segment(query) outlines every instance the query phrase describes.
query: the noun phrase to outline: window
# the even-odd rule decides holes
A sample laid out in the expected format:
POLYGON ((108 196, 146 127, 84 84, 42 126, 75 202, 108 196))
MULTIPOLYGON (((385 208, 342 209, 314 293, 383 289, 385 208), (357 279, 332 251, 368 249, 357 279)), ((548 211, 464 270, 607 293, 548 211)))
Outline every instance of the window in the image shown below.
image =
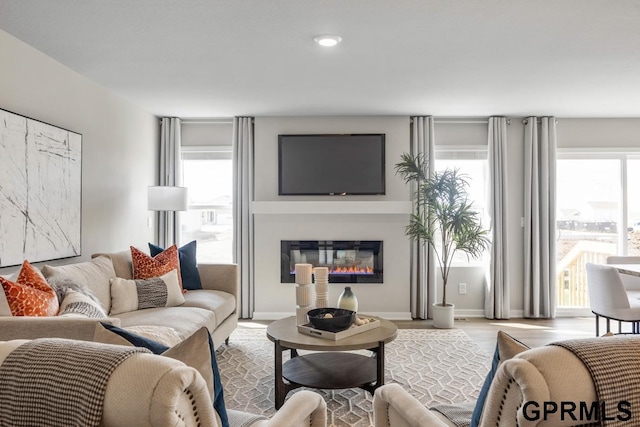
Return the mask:
MULTIPOLYGON (((456 147, 449 146, 436 149, 435 168, 438 172, 447 169, 458 169, 461 174, 465 175, 469 184, 468 190, 469 198, 473 203, 474 208, 479 212, 483 223, 487 227, 489 223, 486 210, 488 170, 487 151, 485 147, 456 147)), ((488 252, 480 259, 469 259, 465 253, 457 252, 453 258, 452 266, 458 267, 482 265, 488 258, 489 254, 488 252)))
POLYGON ((559 152, 557 163, 557 236, 556 247, 557 307, 589 307, 585 264, 589 262, 594 263, 605 263, 608 255, 640 255, 640 198, 639 194, 640 166, 640 156, 623 153, 565 153, 559 152))
POLYGON ((189 192, 188 211, 181 214, 180 245, 197 240, 197 254, 198 262, 221 263, 231 263, 233 258, 232 247, 233 224, 232 209, 232 157, 231 146, 226 147, 182 147, 183 181, 189 192))

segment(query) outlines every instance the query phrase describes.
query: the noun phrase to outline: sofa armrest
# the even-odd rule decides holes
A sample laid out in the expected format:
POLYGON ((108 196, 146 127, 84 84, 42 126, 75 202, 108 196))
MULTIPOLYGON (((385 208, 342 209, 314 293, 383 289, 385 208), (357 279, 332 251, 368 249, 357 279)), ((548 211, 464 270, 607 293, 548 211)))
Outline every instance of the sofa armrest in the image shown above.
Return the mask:
POLYGON ((544 417, 535 416, 536 405, 540 408, 547 402, 559 402, 573 403, 580 409, 580 402, 597 402, 594 384, 586 367, 573 353, 561 347, 549 345, 528 350, 502 363, 495 376, 487 396, 483 412, 481 425, 505 426, 512 425, 515 419, 520 426, 527 427, 540 425, 567 426, 583 425, 585 421, 578 416, 575 420, 570 416, 559 410, 544 417))
POLYGON ((194 368, 188 367, 181 362, 170 358, 152 354, 138 354, 126 360, 112 373, 108 383, 105 398, 102 425, 106 427, 132 426, 141 427, 189 425, 198 425, 202 427, 220 427, 219 419, 215 413, 205 380, 194 368))
POLYGON ((238 300, 238 268, 237 264, 219 264, 203 263, 198 265, 198 269, 202 284, 203 289, 223 291, 233 295, 238 300))
POLYGON ((375 391, 373 400, 374 422, 374 427, 447 427, 444 423, 426 407, 402 388, 399 384, 391 383, 380 387, 375 391))
MULTIPOLYGON (((118 365, 109 376, 104 396, 101 425, 106 427, 134 426, 139 427, 193 425, 204 427, 220 427, 219 419, 215 413, 205 380, 196 370, 175 359, 148 353, 139 353, 131 356, 118 365)), ((0 341, 0 365, 8 354, 20 345, 24 344, 27 340, 13 340, 4 342, 0 341)), ((70 401, 66 404, 80 405, 85 403, 83 393, 68 393, 62 396, 70 401)), ((92 378, 80 375, 77 380, 78 387, 90 388, 94 384, 88 383, 92 378)), ((21 394, 21 399, 34 399, 33 404, 42 404, 37 397, 21 394)))
POLYGON ((327 423, 327 410, 326 403, 320 394, 307 390, 301 390, 292 395, 277 412, 268 421, 255 424, 255 427, 326 427, 327 423))
POLYGON ((74 339, 86 341, 93 341, 97 321, 120 326, 120 319, 116 318, 97 319, 85 318, 57 317, 3 316, 0 319, 0 341, 5 341, 19 339, 54 338, 59 338, 74 339))

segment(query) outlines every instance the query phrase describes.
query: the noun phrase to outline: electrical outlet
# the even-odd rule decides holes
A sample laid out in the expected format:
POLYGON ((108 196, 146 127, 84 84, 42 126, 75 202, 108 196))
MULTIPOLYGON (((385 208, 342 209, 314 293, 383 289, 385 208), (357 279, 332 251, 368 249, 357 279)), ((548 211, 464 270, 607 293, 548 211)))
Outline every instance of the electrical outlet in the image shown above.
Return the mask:
POLYGON ((459 283, 459 294, 466 294, 467 289, 466 284, 467 283, 459 283))

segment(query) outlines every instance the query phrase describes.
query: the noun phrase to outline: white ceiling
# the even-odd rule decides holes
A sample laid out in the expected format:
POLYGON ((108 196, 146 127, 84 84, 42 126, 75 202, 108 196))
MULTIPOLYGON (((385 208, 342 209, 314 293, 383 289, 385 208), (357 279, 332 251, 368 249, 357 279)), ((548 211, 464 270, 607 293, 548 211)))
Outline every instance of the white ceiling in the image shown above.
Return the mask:
POLYGON ((85 76, 158 116, 223 117, 238 115, 392 115, 427 114, 443 117, 554 115, 561 117, 640 117, 640 0, 195 0, 0 0, 0 28, 85 76), (333 50, 313 44, 313 36, 322 33, 340 34, 344 41, 333 50))

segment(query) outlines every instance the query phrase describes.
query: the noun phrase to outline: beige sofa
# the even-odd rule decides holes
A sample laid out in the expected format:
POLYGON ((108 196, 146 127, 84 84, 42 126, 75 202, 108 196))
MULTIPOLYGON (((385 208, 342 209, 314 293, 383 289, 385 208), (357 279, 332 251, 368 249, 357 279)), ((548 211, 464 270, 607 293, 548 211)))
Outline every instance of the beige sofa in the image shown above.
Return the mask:
MULTIPOLYGON (((570 408, 572 402, 579 409, 582 401, 589 409, 593 402, 597 402, 596 391, 591 375, 581 360, 570 351, 562 347, 550 345, 525 351, 502 363, 497 371, 488 393, 480 423, 481 427, 491 426, 506 427, 521 426, 575 426, 589 424, 585 419, 580 419, 579 412, 574 411, 575 421, 569 414, 558 409, 556 413, 548 413, 544 418, 544 403, 550 402, 570 408)), ((404 427, 451 426, 455 425, 436 410, 427 408, 399 385, 394 383, 385 385, 377 389, 374 396, 374 427, 404 427)), ((627 415, 618 411, 614 403, 609 402, 608 416, 627 415)), ((601 338, 601 346, 608 346, 608 338, 601 338)), ((628 390, 625 396, 630 397, 639 390, 628 390)), ((638 420, 633 417, 629 425, 638 425, 638 420)), ((632 372, 634 367, 629 365, 628 372, 632 372)))
MULTIPOLYGON (((108 377, 102 405, 102 415, 100 425, 106 427, 151 427, 180 426, 221 427, 220 420, 213 407, 206 382, 197 370, 171 358, 145 353, 137 353, 120 363, 108 377)), ((241 412, 228 410, 230 424, 251 427, 326 427, 326 404, 319 394, 304 390, 293 394, 270 420, 241 412)), ((76 403, 82 405, 87 392, 74 395, 68 392, 42 402, 34 394, 20 394, 21 403, 28 408, 38 408, 45 418, 54 412, 47 406, 73 408, 76 403)), ((29 340, 0 341, 0 366, 10 353, 29 340)), ((19 416, 12 407, 0 404, 0 419, 19 416)), ((77 375, 80 390, 84 386, 88 391, 95 384, 81 375, 77 375)), ((100 352, 100 346, 111 346, 107 344, 90 343, 100 352)), ((56 357, 65 358, 65 353, 58 351, 56 357)), ((29 416, 34 417, 33 409, 29 409, 29 416)), ((51 423, 38 423, 38 425, 51 425, 51 423)))
MULTIPOLYGON (((185 304, 173 307, 152 308, 121 313, 108 319, 107 322, 126 328, 144 326, 166 327, 172 328, 183 340, 204 325, 209 330, 216 348, 220 346, 237 326, 238 321, 237 306, 238 273, 236 264, 198 264, 203 290, 192 290, 184 294, 185 304)), ((60 266, 44 266, 41 271, 47 280, 70 278, 76 282, 87 286, 98 299, 105 312, 109 313, 111 303, 110 278, 117 277, 128 279, 133 277, 130 251, 94 255, 92 260, 60 266)), ((0 340, 29 339, 44 337, 54 337, 92 341, 94 335, 96 319, 55 317, 22 317, 0 316, 0 340)))

